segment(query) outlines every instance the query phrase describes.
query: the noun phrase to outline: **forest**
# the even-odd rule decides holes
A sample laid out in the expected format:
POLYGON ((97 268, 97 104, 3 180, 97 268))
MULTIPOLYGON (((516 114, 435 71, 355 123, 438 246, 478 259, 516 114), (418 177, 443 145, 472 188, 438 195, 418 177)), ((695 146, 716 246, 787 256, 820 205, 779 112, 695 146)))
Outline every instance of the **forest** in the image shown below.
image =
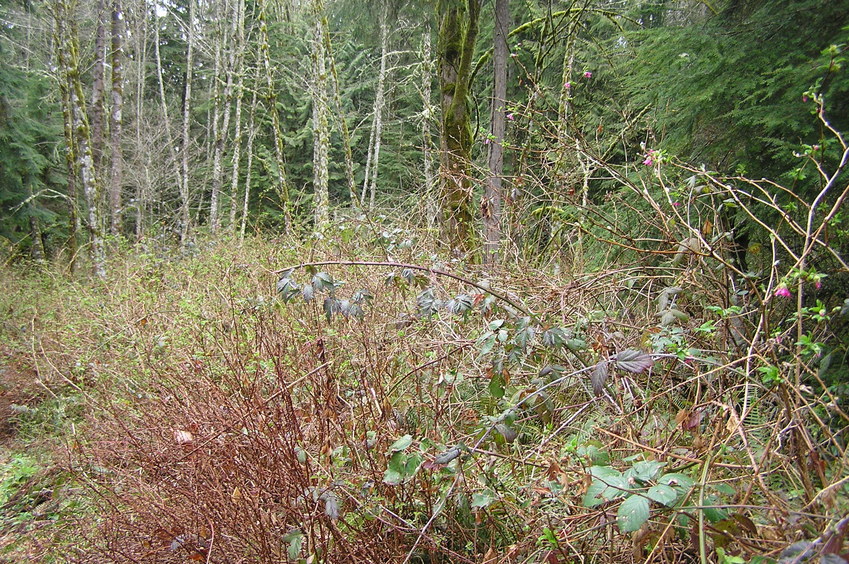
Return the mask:
POLYGON ((849 562, 849 267, 849 0, 0 0, 0 546, 0 562, 161 563, 600 563, 837 564, 849 562))

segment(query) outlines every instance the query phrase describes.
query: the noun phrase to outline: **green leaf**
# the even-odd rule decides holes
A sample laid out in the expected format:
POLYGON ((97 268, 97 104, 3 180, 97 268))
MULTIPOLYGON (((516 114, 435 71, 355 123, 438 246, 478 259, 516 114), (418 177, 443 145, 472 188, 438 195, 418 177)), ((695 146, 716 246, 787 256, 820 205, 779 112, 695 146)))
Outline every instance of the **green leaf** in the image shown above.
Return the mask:
MULTIPOLYGON (((643 482, 647 482, 653 480, 657 475, 661 468, 665 467, 665 463, 656 461, 640 461, 635 463, 629 471, 631 476, 643 482)), ((630 476, 627 472, 625 477, 630 476)))
POLYGON ((635 531, 641 527, 648 519, 650 514, 649 504, 649 500, 639 495, 632 495, 625 500, 620 506, 617 513, 618 525, 621 532, 626 533, 635 531))
POLYGON ((591 483, 582 499, 582 505, 588 508, 592 508, 605 502, 605 499, 601 498, 602 492, 607 488, 607 484, 597 480, 593 480, 591 483))
POLYGON ((295 529, 283 535, 282 541, 288 544, 287 550, 287 554, 290 560, 296 560, 300 554, 305 536, 299 529, 295 529))
POLYGON ((694 484, 693 479, 686 475, 678 473, 669 473, 663 475, 658 479, 658 483, 660 484, 678 487, 685 491, 690 489, 694 484))
POLYGON ((490 393, 494 398, 499 399, 503 398, 505 393, 505 380, 503 376, 500 372, 495 372, 492 376, 490 380, 488 388, 490 393))
POLYGON ((671 486, 660 484, 652 486, 646 493, 646 496, 653 501, 670 507, 678 497, 678 493, 671 486))
POLYGON ((471 508, 476 509, 482 508, 486 508, 496 500, 496 496, 490 489, 486 489, 480 492, 477 492, 472 495, 471 508))
POLYGON ((389 451, 392 452, 401 451, 406 449, 412 444, 413 440, 412 436, 409 434, 407 434, 398 439, 389 447, 389 451))

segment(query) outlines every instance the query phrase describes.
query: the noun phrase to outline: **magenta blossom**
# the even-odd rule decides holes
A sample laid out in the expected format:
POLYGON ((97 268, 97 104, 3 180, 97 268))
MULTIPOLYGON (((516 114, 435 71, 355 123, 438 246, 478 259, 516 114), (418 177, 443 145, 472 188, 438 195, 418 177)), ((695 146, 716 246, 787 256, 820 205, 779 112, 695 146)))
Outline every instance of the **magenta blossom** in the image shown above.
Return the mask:
POLYGON ((564 85, 564 88, 568 90, 569 89, 571 89, 571 84, 570 82, 566 82, 564 85))
POLYGON ((679 202, 673 202, 672 205, 674 207, 678 207, 682 204, 679 202))
POLYGON ((649 155, 643 162, 644 165, 649 166, 653 165, 653 160, 651 155, 649 155))
POLYGON ((508 120, 513 121, 515 118, 513 113, 509 113, 505 116, 508 120))
POLYGON ((821 289, 822 285, 821 281, 820 280, 816 280, 814 284, 816 289, 819 290, 821 289))
POLYGON ((776 288, 774 295, 777 297, 789 298, 792 297, 792 292, 791 294, 790 290, 783 284, 776 288))
POLYGON ((588 78, 588 79, 592 77, 592 72, 588 71, 585 71, 583 74, 584 78, 588 78))
POLYGON ((808 101, 808 96, 804 95, 803 95, 802 99, 803 103, 807 103, 808 101))

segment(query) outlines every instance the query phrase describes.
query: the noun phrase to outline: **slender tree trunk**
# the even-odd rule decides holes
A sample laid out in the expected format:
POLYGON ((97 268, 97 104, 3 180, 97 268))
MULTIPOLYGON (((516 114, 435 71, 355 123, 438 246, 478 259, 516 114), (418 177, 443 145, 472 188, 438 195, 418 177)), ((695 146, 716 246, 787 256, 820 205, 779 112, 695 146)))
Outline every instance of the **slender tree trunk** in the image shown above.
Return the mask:
POLYGON ((124 15, 121 0, 113 0, 111 19, 111 45, 112 81, 110 123, 110 140, 111 150, 109 196, 110 226, 110 234, 119 235, 121 228, 122 204, 121 200, 122 190, 122 176, 123 154, 121 142, 122 128, 123 93, 123 51, 124 15))
POLYGON ((154 20, 154 52, 155 56, 159 95, 164 123, 166 140, 171 157, 171 163, 173 167, 174 177, 180 193, 180 214, 182 217, 183 196, 183 177, 181 167, 182 160, 181 151, 178 151, 175 135, 172 131, 172 124, 169 114, 169 108, 165 92, 165 84, 163 74, 163 68, 160 50, 160 37, 159 30, 160 24, 159 19, 154 9, 152 13, 154 20))
POLYGON ((57 0, 53 6, 56 30, 57 65, 62 81, 68 85, 68 94, 66 100, 69 106, 66 112, 72 123, 70 131, 73 138, 67 141, 74 160, 74 169, 79 171, 87 213, 87 226, 91 239, 91 257, 94 274, 101 279, 106 277, 104 248, 99 209, 100 192, 94 168, 92 149, 91 130, 86 113, 85 102, 79 68, 79 47, 76 30, 73 25, 74 4, 67 0, 57 0))
POLYGON ((276 105, 276 96, 271 65, 269 41, 267 22, 267 5, 266 0, 257 0, 259 12, 260 56, 264 67, 267 85, 267 90, 265 95, 267 108, 272 118, 273 136, 278 185, 278 195, 284 214, 284 221, 287 232, 292 232, 291 206, 289 193, 288 180, 286 176, 283 149, 282 131, 279 116, 276 105))
POLYGON ((344 152, 346 177, 351 204, 355 207, 357 206, 356 188, 350 134, 341 97, 339 79, 334 56, 326 13, 322 13, 321 23, 323 27, 323 33, 325 48, 325 53, 330 65, 330 70, 333 83, 333 87, 334 103, 339 121, 342 138, 344 152))
MULTIPOLYGON (((148 30, 148 22, 146 1, 144 0, 139 4, 137 4, 135 37, 136 41, 135 51, 136 55, 136 114, 135 118, 136 126, 136 147, 140 149, 143 145, 142 125, 145 121, 144 109, 147 61, 148 30)), ((145 151, 144 158, 144 179, 136 182, 135 203, 136 214, 134 228, 136 242, 142 240, 145 234, 145 213, 148 203, 148 196, 151 190, 150 173, 150 151, 145 151)))
POLYGON ((194 8, 195 0, 189 0, 189 10, 187 26, 187 34, 188 38, 187 45, 186 68, 183 104, 181 157, 182 169, 182 179, 180 193, 180 245, 185 245, 188 239, 190 225, 189 202, 190 204, 189 173, 191 96, 193 75, 195 33, 194 32, 194 8))
POLYGON ((320 231, 329 224, 329 162, 328 164, 330 138, 328 96, 327 91, 328 83, 325 54, 324 27, 322 23, 324 16, 324 9, 322 0, 313 0, 314 24, 313 61, 313 85, 314 89, 313 108, 314 159, 313 157, 314 216, 315 230, 320 231))
POLYGON ((244 24, 245 4, 244 0, 236 0, 236 26, 237 32, 235 38, 234 51, 236 55, 234 65, 234 73, 237 79, 236 88, 236 98, 234 122, 234 132, 231 179, 230 196, 229 227, 234 233, 236 228, 236 221, 242 135, 241 121, 242 117, 242 106, 244 95, 244 81, 243 72, 244 58, 242 54, 245 45, 244 24))
POLYGON ((429 228, 435 227, 439 214, 439 201, 436 193, 437 187, 433 168, 434 160, 432 146, 431 124, 434 113, 432 103, 432 85, 433 67, 431 37, 431 32, 428 28, 424 34, 421 73, 423 111, 422 118, 422 133, 423 171, 424 182, 423 189, 426 219, 429 228))
POLYGON ((478 32, 479 0, 448 0, 440 3, 441 15, 439 38, 439 60, 441 87, 442 124, 441 131, 441 171, 444 212, 444 232, 453 252, 463 254, 471 252, 474 247, 474 216, 472 211, 473 193, 471 162, 472 133, 468 102, 471 77, 471 63, 478 32))
MULTIPOLYGON (((62 104, 64 135, 66 143, 65 157, 67 174, 67 191, 69 206, 69 229, 70 233, 68 241, 69 263, 69 269, 72 273, 76 272, 76 262, 79 245, 78 237, 81 230, 80 217, 78 211, 77 179, 78 175, 75 156, 77 151, 74 136, 69 83, 63 67, 63 62, 59 59, 58 64, 60 76, 58 80, 62 104)), ((54 43, 59 50, 61 44, 59 26, 54 23, 54 43)))
POLYGON ((246 150, 247 155, 246 172, 245 188, 240 229, 240 240, 243 241, 246 229, 247 219, 248 217, 252 175, 253 143, 256 135, 255 126, 255 117, 257 102, 257 92, 254 88, 252 96, 248 128, 248 136, 246 150))
POLYGON ((381 4, 380 22, 381 44, 381 59, 375 98, 372 129, 373 145, 371 163, 371 178, 366 175, 363 192, 361 196, 361 203, 363 206, 366 195, 366 186, 368 186, 370 210, 374 207, 379 166, 383 122, 382 120, 385 104, 385 85, 387 76, 388 48, 388 17, 389 5, 387 0, 383 0, 381 4))
POLYGON ((509 0, 495 0, 495 22, 493 60, 494 74, 493 96, 491 103, 491 134, 489 140, 488 162, 490 174, 487 180, 481 206, 481 212, 484 228, 484 236, 483 263, 497 263, 501 234, 502 181, 503 167, 503 148, 506 120, 507 69, 508 49, 506 38, 510 23, 509 0))
POLYGON ((96 7, 96 18, 97 22, 95 35, 94 62, 92 69, 92 79, 91 116, 90 120, 92 145, 91 146, 92 156, 96 172, 99 174, 103 167, 103 148, 105 144, 105 135, 104 131, 105 123, 105 76, 106 54, 106 0, 98 0, 96 7))
MULTIPOLYGON (((234 0, 231 14, 229 8, 230 3, 225 3, 225 12, 228 16, 231 24, 223 40, 223 51, 227 52, 226 79, 223 95, 223 104, 221 125, 216 132, 213 162, 213 176, 210 209, 210 224, 212 232, 217 232, 220 226, 219 205, 220 194, 223 183, 223 162, 225 143, 229 130, 233 92, 233 81, 236 70, 236 40, 239 8, 238 2, 234 0)), ((216 94, 215 108, 221 105, 220 96, 216 94)), ((214 80, 218 83, 218 72, 214 80)))

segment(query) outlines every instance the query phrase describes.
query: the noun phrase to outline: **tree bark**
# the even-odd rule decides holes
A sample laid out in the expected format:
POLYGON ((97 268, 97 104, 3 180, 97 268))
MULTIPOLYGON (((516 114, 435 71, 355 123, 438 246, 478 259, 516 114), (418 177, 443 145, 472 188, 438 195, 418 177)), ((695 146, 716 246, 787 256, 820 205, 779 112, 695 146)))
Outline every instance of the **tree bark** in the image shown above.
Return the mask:
POLYGON ((106 274, 104 248, 99 209, 100 192, 95 171, 92 150, 91 130, 86 112, 85 101, 79 67, 79 45, 76 30, 73 23, 73 14, 74 4, 67 0, 57 0, 53 6, 56 31, 57 68, 60 74, 60 81, 67 85, 67 96, 63 97, 68 106, 65 111, 67 118, 71 120, 71 127, 66 129, 68 149, 73 156, 74 168, 79 172, 87 214, 87 226, 91 239, 91 258, 94 275, 100 278, 105 278, 106 274))
POLYGON ((94 62, 92 69, 92 87, 90 124, 91 128, 91 149, 94 166, 98 174, 102 171, 103 161, 103 148, 105 144, 105 135, 104 131, 105 119, 105 81, 106 47, 106 9, 105 0, 98 0, 96 7, 96 16, 97 22, 95 35, 94 62))
POLYGON ((282 131, 279 116, 276 105, 276 95, 274 84, 269 51, 269 40, 267 22, 267 5, 266 0, 257 0, 259 15, 260 49, 260 55, 265 72, 267 89, 265 95, 267 108, 272 118, 273 136, 278 185, 278 195, 283 212, 286 231, 291 233, 293 229, 288 181, 286 176, 283 149, 282 131))
POLYGON ((375 97, 372 131, 371 137, 374 143, 370 147, 370 159, 368 159, 363 191, 361 195, 361 205, 365 205, 366 192, 368 191, 370 209, 374 207, 376 193, 383 122, 382 118, 385 105, 385 86, 387 75, 388 49, 388 12, 389 8, 387 0, 382 0, 380 10, 381 54, 379 74, 375 97))
POLYGON ((472 134, 468 100, 471 78, 471 62, 478 32, 479 0, 444 0, 440 5, 441 19, 439 37, 439 66, 441 85, 442 122, 440 135, 441 163, 441 176, 443 199, 443 223, 444 235, 454 253, 468 255, 474 248, 474 216, 472 210, 473 192, 471 161, 472 134))
POLYGON ((111 48, 112 78, 110 121, 110 143, 111 149, 109 195, 110 231, 111 235, 119 235, 121 228, 122 204, 121 200, 122 190, 122 177, 123 155, 121 142, 122 128, 123 94, 123 51, 124 17, 121 0, 113 0, 111 18, 111 48))
POLYGON ((190 202, 189 175, 190 133, 191 93, 192 93, 194 45, 195 38, 194 27, 194 8, 195 0, 189 0, 189 9, 187 27, 187 44, 186 67, 182 115, 182 130, 181 157, 182 179, 180 191, 180 224, 179 229, 181 245, 186 245, 188 238, 190 223, 189 206, 190 202))
POLYGON ((230 230, 235 232, 238 195, 242 134, 241 124, 242 114, 242 106, 244 95, 244 81, 243 70, 244 58, 242 54, 245 43, 244 26, 245 0, 236 0, 236 27, 237 31, 234 41, 234 50, 236 54, 234 64, 234 73, 236 77, 236 99, 234 121, 234 130, 230 198, 229 225, 230 230))
POLYGON ((489 264, 497 262, 501 236, 502 181, 504 159, 503 148, 506 126, 507 62, 508 56, 507 33, 510 25, 509 0, 495 0, 495 23, 493 57, 494 79, 491 106, 491 128, 489 140, 488 162, 490 174, 487 180, 481 206, 481 212, 484 228, 483 262, 489 264))
POLYGON ((435 227, 438 221, 439 213, 439 200, 436 193, 437 188, 435 176, 433 170, 434 160, 432 146, 431 122, 435 114, 432 103, 432 85, 433 67, 431 37, 431 31, 428 27, 424 34, 421 73, 422 92, 421 92, 423 108, 422 113, 422 130, 423 182, 423 197, 425 208, 425 213, 429 228, 435 227))
POLYGON ((246 150, 247 156, 246 171, 245 188, 240 229, 240 240, 243 241, 246 229, 247 219, 248 217, 252 175, 253 143, 256 135, 255 126, 255 117, 257 102, 257 92, 255 88, 252 93, 252 97, 248 127, 248 136, 246 150))
POLYGON ((330 136, 328 116, 329 112, 327 91, 328 83, 325 54, 324 27, 322 23, 324 16, 324 8, 321 0, 313 0, 312 6, 314 18, 313 67, 313 131, 314 139, 313 176, 314 198, 314 226, 317 231, 324 229, 329 223, 329 172, 328 167, 330 136))

